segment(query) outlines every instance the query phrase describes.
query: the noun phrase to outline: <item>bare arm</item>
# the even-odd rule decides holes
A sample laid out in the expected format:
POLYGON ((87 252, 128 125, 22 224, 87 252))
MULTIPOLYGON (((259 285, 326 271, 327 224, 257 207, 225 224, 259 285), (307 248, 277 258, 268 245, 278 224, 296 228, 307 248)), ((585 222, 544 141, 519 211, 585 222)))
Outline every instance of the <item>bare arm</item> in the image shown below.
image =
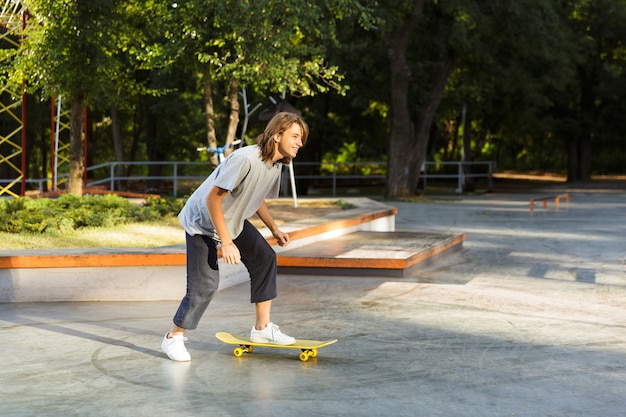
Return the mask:
POLYGON ((210 191, 206 198, 207 205, 211 219, 218 235, 222 243, 222 255, 226 263, 231 264, 237 264, 240 262, 241 258, 240 252, 234 243, 226 224, 222 206, 222 199, 228 192, 227 190, 214 186, 210 191))
POLYGON ((273 236, 277 239, 277 243, 281 246, 286 246, 289 242, 289 235, 280 231, 278 227, 274 221, 269 211, 265 202, 263 202, 257 211, 257 214, 259 217, 272 233, 273 236))

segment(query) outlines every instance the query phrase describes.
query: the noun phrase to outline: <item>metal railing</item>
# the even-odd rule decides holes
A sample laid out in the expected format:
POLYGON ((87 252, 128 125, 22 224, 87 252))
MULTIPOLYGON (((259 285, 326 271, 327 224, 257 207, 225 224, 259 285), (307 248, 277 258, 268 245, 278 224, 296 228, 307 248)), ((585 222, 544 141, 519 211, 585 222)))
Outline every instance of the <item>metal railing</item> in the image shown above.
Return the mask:
MULTIPOLYGON (((51 180, 47 179, 26 179, 25 182, 27 185, 27 189, 29 185, 35 184, 35 187, 30 187, 30 189, 38 189, 41 194, 45 189, 44 185, 51 180)), ((10 183, 11 184, 21 184, 21 178, 18 182, 14 179, 0 179, 0 184, 9 184, 4 186, 11 187, 10 183)), ((13 196, 13 192, 9 192, 7 196, 13 196)), ((19 194, 19 190, 17 193, 19 194)))
POLYGON ((202 181, 208 176, 211 170, 211 166, 209 162, 192 162, 178 161, 170 162, 162 161, 160 162, 111 162, 88 168, 88 172, 93 171, 100 170, 104 168, 108 170, 108 176, 97 180, 88 181, 86 186, 90 187, 107 184, 109 189, 113 191, 116 189, 116 184, 120 181, 172 181, 172 193, 174 197, 178 197, 179 185, 180 181, 202 181), (117 176, 116 171, 119 166, 133 166, 131 165, 142 166, 159 165, 172 168, 170 175, 157 175, 159 176, 143 175, 117 176), (181 173, 181 167, 193 167, 195 166, 210 170, 202 175, 186 175, 181 173))
MULTIPOLYGON (((462 193, 467 180, 475 178, 485 178, 488 182, 488 190, 492 189, 493 184, 492 176, 495 169, 495 161, 466 162, 456 161, 438 162, 426 161, 422 167, 420 174, 423 184, 423 190, 426 191, 428 179, 457 179, 456 193, 462 193), (436 167, 436 172, 429 172, 429 167, 436 167), (452 170, 445 170, 448 166, 457 168, 452 170)), ((327 174, 297 174, 297 178, 304 179, 323 179, 330 180, 333 198, 337 193, 338 180, 364 179, 373 180, 386 180, 386 162, 365 162, 343 163, 310 163, 294 162, 294 168, 310 166, 321 166, 321 171, 327 174), (375 172, 382 172, 377 174, 356 172, 368 168, 375 172), (353 173, 345 173, 353 170, 353 173)))
POLYGON ((338 182, 341 180, 386 180, 386 162, 362 162, 342 163, 294 162, 294 169, 296 172, 296 177, 299 179, 327 180, 331 182, 332 195, 334 198, 337 194, 338 182), (320 174, 310 174, 304 173, 302 171, 316 171, 320 174), (307 169, 307 167, 313 167, 313 169, 307 169), (314 168, 319 166, 319 170, 314 168))
MULTIPOLYGON (((86 168, 89 176, 96 179, 88 180, 85 187, 105 186, 112 191, 120 190, 120 182, 126 181, 141 182, 159 182, 168 181, 172 184, 171 193, 176 198, 181 190, 181 182, 201 182, 209 175, 212 170, 209 162, 164 161, 158 162, 125 162, 110 162, 86 168), (145 173, 149 166, 160 165, 164 167, 165 173, 158 175, 137 174, 131 175, 116 175, 118 167, 139 166, 145 173)), ((376 180, 384 184, 386 177, 386 162, 323 163, 317 162, 294 162, 294 167, 297 179, 305 179, 330 181, 330 186, 333 198, 337 195, 337 189, 341 180, 376 180)), ((420 175, 425 191, 429 179, 456 179, 457 187, 455 191, 459 193, 463 193, 463 187, 467 179, 476 178, 484 178, 488 180, 489 191, 492 187, 492 177, 495 167, 495 161, 475 162, 457 162, 453 161, 441 162, 426 161, 423 166, 420 175), (474 171, 476 167, 481 167, 479 172, 467 172, 469 167, 474 171), (456 168, 446 169, 447 166, 456 168), (436 167, 435 171, 430 167, 436 167)), ((27 184, 35 184, 40 192, 44 192, 44 186, 50 179, 26 179, 27 184)), ((8 180, 0 179, 0 183, 10 183, 15 180, 8 180)))
POLYGON ((464 162, 458 161, 434 162, 426 161, 419 176, 423 181, 423 189, 426 190, 428 179, 444 179, 457 178, 457 187, 455 191, 459 194, 462 193, 467 179, 478 178, 486 178, 488 181, 488 190, 491 191, 493 186, 493 180, 492 176, 495 168, 495 161, 464 162), (428 173, 428 167, 434 166, 437 167, 453 166, 457 166, 456 172, 440 173, 428 173), (482 172, 466 172, 467 167, 486 167, 486 170, 482 172))

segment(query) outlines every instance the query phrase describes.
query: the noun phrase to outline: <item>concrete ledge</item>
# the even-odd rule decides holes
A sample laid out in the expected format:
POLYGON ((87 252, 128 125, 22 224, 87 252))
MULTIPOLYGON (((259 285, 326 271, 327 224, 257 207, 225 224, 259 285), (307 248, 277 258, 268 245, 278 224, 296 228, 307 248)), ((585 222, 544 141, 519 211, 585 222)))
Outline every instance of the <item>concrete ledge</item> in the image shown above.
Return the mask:
POLYGON ((319 268, 333 268, 335 274, 342 275, 348 270, 370 270, 374 273, 381 276, 403 276, 403 272, 428 259, 461 245, 466 238, 466 234, 449 234, 397 231, 393 232, 356 232, 339 237, 330 241, 321 241, 301 249, 292 249, 278 254, 278 267, 298 267, 301 274, 305 273, 314 274, 318 273, 319 268))
MULTIPOLYGON (((15 302, 102 301, 179 300, 185 293, 185 253, 184 244, 170 247, 138 250, 134 249, 64 250, 6 251, 0 255, 0 303, 15 302)), ((289 249, 297 248, 322 239, 328 239, 361 230, 394 231, 397 209, 366 198, 343 199, 357 207, 317 218, 312 218, 281 226, 282 230, 289 233, 291 238, 289 249)), ((245 282, 249 277, 244 265, 228 265, 220 261, 220 289, 245 282)), ((286 249, 279 247, 267 231, 261 230, 278 253, 286 249)))
POLYGON ((162 266, 185 265, 185 253, 144 253, 130 252, 121 254, 104 253, 90 254, 70 254, 22 255, 4 256, 0 257, 0 268, 7 269, 36 269, 67 268, 88 267, 92 268, 103 267, 146 266, 162 266))
MULTIPOLYGON (((124 250, 61 250, 17 251, 13 254, 0 255, 0 269, 24 269, 88 267, 172 266, 185 265, 186 259, 183 246, 176 247, 138 250, 134 249, 124 250)), ((289 233, 291 241, 289 248, 297 247, 308 244, 312 237, 315 241, 349 233, 356 230, 377 230, 392 231, 394 227, 394 217, 398 210, 367 199, 355 199, 350 203, 363 205, 371 201, 370 208, 359 207, 335 213, 322 217, 305 220, 281 227, 285 232, 289 233)), ((261 230, 269 243, 279 252, 282 248, 277 245, 276 240, 267 231, 261 230)))

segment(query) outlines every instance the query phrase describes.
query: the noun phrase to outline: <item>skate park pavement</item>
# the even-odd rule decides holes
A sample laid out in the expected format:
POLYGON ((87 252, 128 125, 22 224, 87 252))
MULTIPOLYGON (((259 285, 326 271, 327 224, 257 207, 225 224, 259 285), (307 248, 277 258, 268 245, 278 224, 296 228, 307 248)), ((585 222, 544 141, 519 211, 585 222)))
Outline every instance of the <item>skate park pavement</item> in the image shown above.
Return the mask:
POLYGON ((171 301, 142 302, 0 303, 0 355, 2 359, 0 416, 359 416, 622 416, 626 407, 626 193, 623 187, 541 190, 531 193, 500 193, 472 196, 450 196, 415 202, 386 202, 398 208, 395 229, 467 234, 462 249, 435 259, 402 278, 325 275, 279 275, 279 296, 274 303, 272 318, 286 334, 309 339, 340 339, 336 344, 320 349, 317 357, 301 363, 297 351, 259 348, 243 357, 233 357, 232 346, 221 344, 213 335, 224 330, 245 335, 253 325, 254 309, 249 302, 249 286, 245 283, 219 291, 196 330, 187 332, 191 362, 179 363, 168 360, 159 347, 179 302, 171 301), (570 203, 529 209, 529 198, 564 191, 572 197, 570 203))

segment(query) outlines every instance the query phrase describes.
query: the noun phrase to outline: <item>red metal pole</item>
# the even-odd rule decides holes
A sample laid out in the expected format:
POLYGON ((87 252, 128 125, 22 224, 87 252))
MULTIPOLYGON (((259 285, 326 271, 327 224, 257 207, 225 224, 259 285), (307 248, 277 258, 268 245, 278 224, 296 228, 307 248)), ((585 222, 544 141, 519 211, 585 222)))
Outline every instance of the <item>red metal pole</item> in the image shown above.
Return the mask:
POLYGON ((55 106, 56 108, 54 95, 51 98, 51 151, 50 153, 51 157, 50 166, 52 183, 52 190, 48 191, 55 191, 56 178, 55 159, 56 154, 55 149, 55 141, 56 125, 55 121, 56 117, 55 106))
MULTIPOLYGON (((26 129, 27 125, 26 118, 27 113, 26 110, 26 99, 27 97, 25 91, 22 94, 21 119, 22 117, 21 148, 22 146, 21 155, 22 176, 21 187, 21 196, 25 196, 26 192, 26 188, 27 170, 28 170, 26 154, 27 150, 27 140, 26 129)), ((25 85, 22 89, 25 90, 25 85)))
MULTIPOLYGON (((26 117, 27 113, 26 112, 26 82, 27 81, 23 80, 22 104, 21 109, 22 126, 21 139, 22 144, 21 155, 22 177, 21 186, 21 196, 25 196, 26 192, 27 166, 27 160, 26 156, 27 148, 26 143, 27 145, 26 126, 27 128, 26 117)), ((22 12, 21 16, 22 24, 22 28, 21 41, 24 42, 24 35, 26 24, 26 13, 22 12)))
POLYGON ((83 176, 84 174, 83 182, 86 186, 87 182, 87 113, 87 106, 85 101, 83 112, 83 147, 84 159, 84 163, 83 176))

